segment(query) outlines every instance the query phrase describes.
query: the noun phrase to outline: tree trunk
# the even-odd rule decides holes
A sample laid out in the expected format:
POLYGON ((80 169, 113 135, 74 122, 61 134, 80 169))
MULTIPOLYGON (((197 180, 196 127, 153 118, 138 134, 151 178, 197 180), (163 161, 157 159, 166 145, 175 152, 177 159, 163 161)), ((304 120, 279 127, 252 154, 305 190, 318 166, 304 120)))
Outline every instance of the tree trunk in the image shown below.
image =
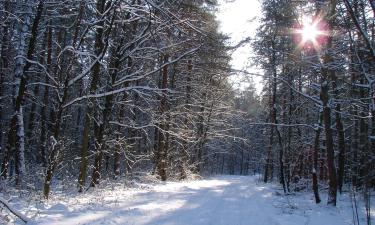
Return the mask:
MULTIPOLYGON (((95 132, 95 144, 97 152, 95 154, 95 159, 93 172, 92 176, 91 187, 98 185, 101 177, 101 170, 103 161, 104 149, 105 148, 104 137, 105 130, 108 125, 111 111, 112 109, 114 95, 109 95, 105 97, 105 103, 104 108, 102 111, 102 119, 101 123, 97 126, 97 132, 95 132)), ((113 90, 113 86, 115 82, 117 77, 117 73, 119 69, 121 56, 119 54, 120 49, 119 47, 112 57, 112 62, 110 68, 113 68, 114 71, 111 74, 111 79, 108 92, 113 90)))
MULTIPOLYGON (((104 134, 106 128, 108 124, 110 115, 112 108, 113 99, 113 95, 106 96, 105 103, 105 104, 102 117, 102 121, 101 124, 96 128, 98 129, 96 133, 95 132, 95 137, 96 143, 95 143, 97 151, 95 154, 95 159, 93 172, 92 177, 91 186, 94 187, 99 184, 99 183, 101 176, 100 172, 102 167, 103 156, 103 152, 105 147, 105 143, 103 142, 104 134)), ((115 81, 118 68, 118 62, 117 62, 114 68, 117 71, 112 74, 112 82, 111 86, 113 85, 115 81)))
MULTIPOLYGON (((45 200, 49 198, 50 187, 54 172, 57 166, 60 159, 60 144, 59 138, 62 120, 63 120, 64 106, 65 103, 68 98, 69 82, 70 76, 69 76, 72 68, 72 64, 74 60, 74 56, 70 56, 67 69, 66 69, 64 81, 62 89, 62 95, 61 99, 58 103, 57 113, 54 113, 54 116, 51 116, 53 123, 52 133, 53 135, 50 139, 51 144, 50 147, 50 156, 47 165, 47 170, 45 178, 43 192, 45 200)), ((76 48, 76 40, 79 32, 78 32, 82 18, 83 10, 83 1, 81 1, 80 6, 79 12, 77 17, 75 30, 73 38, 73 48, 76 48)), ((48 56, 47 58, 49 68, 52 63, 51 57, 52 49, 52 31, 49 27, 48 48, 48 56)), ((48 98, 48 89, 45 90, 44 98, 48 98)), ((44 138, 42 144, 46 143, 46 139, 45 134, 40 138, 44 138)), ((60 68, 56 68, 57 73, 63 73, 60 68)), ((61 31, 58 38, 60 43, 61 35, 61 31)), ((46 151, 47 147, 43 150, 46 151)), ((59 50, 57 53, 60 54, 59 50)), ((47 130, 46 126, 44 129, 47 130)), ((65 47, 65 40, 64 45, 65 47)))
POLYGON ((322 82, 321 89, 320 97, 323 104, 323 118, 325 131, 326 143, 327 158, 328 176, 329 181, 328 200, 328 204, 334 206, 336 205, 337 187, 336 170, 334 160, 334 147, 332 131, 331 124, 331 109, 329 105, 329 89, 327 80, 322 82))
MULTIPOLYGON (((91 118, 95 109, 93 105, 95 103, 87 103, 87 107, 84 119, 84 128, 82 136, 82 144, 80 153, 81 157, 80 168, 79 172, 78 185, 79 192, 83 192, 83 187, 85 186, 86 180, 87 169, 88 161, 87 157, 88 153, 89 138, 89 134, 91 123, 91 118)), ((99 61, 103 56, 104 44, 102 39, 104 31, 104 21, 102 18, 96 29, 95 46, 95 57, 100 58, 95 64, 92 69, 92 79, 90 85, 90 91, 89 89, 90 94, 94 94, 97 89, 100 80, 101 66, 99 61)), ((105 9, 105 0, 98 0, 96 5, 98 13, 102 15, 105 9)), ((93 141, 96 143, 97 140, 93 141)), ((97 145, 94 147, 98 147, 97 145)))
POLYGON ((25 174, 25 159, 24 155, 25 151, 25 141, 24 143, 25 138, 23 118, 23 108, 22 105, 17 116, 18 118, 16 126, 16 130, 17 132, 15 142, 15 146, 16 152, 15 161, 16 181, 16 185, 22 186, 21 185, 21 183, 25 174))
MULTIPOLYGON (((22 106, 26 90, 28 78, 27 73, 31 66, 31 63, 27 60, 33 60, 36 45, 36 41, 38 29, 39 24, 41 19, 44 6, 44 1, 40 0, 37 7, 37 12, 34 19, 31 30, 31 34, 29 42, 26 57, 27 61, 22 57, 25 52, 25 45, 26 35, 28 31, 29 27, 29 13, 26 13, 24 20, 24 24, 21 26, 19 39, 20 43, 18 49, 18 55, 21 56, 16 59, 16 68, 15 72, 17 88, 16 87, 17 92, 16 96, 15 101, 14 113, 12 117, 10 127, 8 133, 8 139, 4 155, 5 155, 4 160, 3 158, 1 174, 5 179, 7 175, 7 168, 6 168, 9 164, 9 160, 12 153, 12 145, 16 144, 14 151, 14 154, 24 154, 24 149, 22 146, 24 143, 24 136, 23 117, 22 106)), ((25 166, 20 164, 25 163, 17 160, 23 160, 25 156, 17 155, 16 158, 16 165, 19 165, 18 169, 18 173, 22 173, 21 169, 25 166)), ((28 9, 27 11, 30 12, 31 9, 30 2, 26 2, 28 9)), ((21 176, 21 174, 17 174, 17 176, 21 176)))
POLYGON ((269 139, 269 143, 267 157, 265 165, 264 179, 263 180, 266 184, 268 181, 268 176, 270 172, 268 171, 271 170, 272 162, 272 150, 274 131, 274 126, 271 126, 270 136, 269 139))
MULTIPOLYGON (((4 22, 2 28, 1 46, 0 57, 0 106, 3 107, 2 102, 3 102, 5 98, 4 93, 5 85, 4 85, 7 74, 9 74, 9 61, 10 49, 9 47, 11 43, 10 42, 10 38, 9 29, 11 25, 8 17, 10 16, 11 11, 10 0, 5 0, 3 4, 4 13, 4 17, 1 19, 6 22, 4 22)), ((0 147, 2 146, 3 140, 3 110, 0 110, 0 147)))
MULTIPOLYGON (((273 91, 272 103, 273 103, 272 107, 272 111, 271 122, 272 123, 274 124, 276 133, 277 134, 279 149, 279 180, 282 185, 285 194, 287 192, 285 180, 284 163, 284 149, 282 141, 282 137, 278 125, 276 104, 277 98, 277 78, 276 59, 275 51, 272 51, 272 55, 273 69, 272 73, 273 79, 272 87, 273 91)), ((272 49, 275 49, 275 43, 276 42, 272 41, 272 49)))
MULTIPOLYGON (((190 112, 191 96, 191 78, 193 70, 192 60, 190 59, 188 62, 187 71, 188 71, 186 79, 186 91, 185 96, 186 94, 185 105, 186 103, 185 110, 186 113, 184 121, 184 126, 185 126, 187 130, 189 126, 188 116, 189 110, 190 112)), ((181 155, 180 165, 180 180, 186 179, 187 177, 187 172, 188 168, 187 167, 187 163, 189 160, 188 148, 188 144, 187 141, 183 140, 183 142, 180 155, 181 155)), ((187 135, 182 138, 188 138, 187 135)))
MULTIPOLYGON (((344 179, 345 163, 346 148, 345 143, 345 137, 344 128, 341 117, 341 105, 340 103, 336 103, 335 112, 335 120, 337 132, 338 144, 339 151, 338 160, 338 189, 341 194, 344 179)), ((336 98, 340 97, 339 96, 336 73, 331 73, 332 84, 333 92, 336 98)))
MULTIPOLYGON (((162 130, 158 132, 158 148, 157 155, 158 155, 156 164, 157 166, 157 172, 160 177, 161 180, 164 181, 167 179, 167 165, 168 155, 166 147, 167 147, 165 129, 166 131, 166 123, 167 123, 166 119, 163 119, 160 126, 162 130)), ((160 107, 161 115, 165 114, 167 111, 168 97, 168 93, 166 89, 168 88, 168 76, 169 72, 168 69, 168 65, 165 65, 162 69, 162 80, 161 87, 163 90, 163 95, 161 100, 160 107)), ((166 54, 164 57, 163 63, 167 63, 169 60, 169 56, 166 54)))
POLYGON ((314 142, 313 157, 312 179, 313 185, 313 190, 315 198, 315 200, 317 204, 321 202, 321 200, 319 194, 318 178, 317 174, 318 166, 318 155, 320 148, 320 137, 322 122, 322 113, 319 113, 319 118, 318 127, 316 130, 315 138, 314 142))
MULTIPOLYGON (((40 111, 41 119, 41 130, 39 144, 39 151, 40 161, 42 162, 43 168, 47 166, 46 152, 47 146, 46 140, 47 142, 47 110, 49 103, 49 87, 45 85, 43 96, 43 105, 41 108, 41 113, 40 111)), ((49 73, 51 71, 52 57, 52 28, 49 27, 46 32, 47 32, 47 69, 49 73)), ((45 83, 48 84, 49 83, 49 79, 47 75, 46 75, 45 79, 45 83)))
MULTIPOLYGON (((329 86, 330 80, 333 80, 336 76, 335 71, 332 67, 333 59, 329 51, 332 50, 333 44, 333 39, 332 35, 335 21, 336 8, 336 4, 337 4, 335 0, 328 0, 328 6, 325 17, 327 20, 327 29, 329 33, 327 37, 326 46, 326 52, 323 58, 322 78, 321 83, 321 87, 320 98, 322 102, 323 108, 323 120, 325 131, 326 142, 327 158, 328 177, 329 181, 328 200, 328 205, 336 206, 337 192, 337 180, 335 163, 334 148, 333 137, 331 125, 332 121, 331 116, 331 107, 329 90, 329 86)), ((320 11, 321 9, 317 10, 320 11)))

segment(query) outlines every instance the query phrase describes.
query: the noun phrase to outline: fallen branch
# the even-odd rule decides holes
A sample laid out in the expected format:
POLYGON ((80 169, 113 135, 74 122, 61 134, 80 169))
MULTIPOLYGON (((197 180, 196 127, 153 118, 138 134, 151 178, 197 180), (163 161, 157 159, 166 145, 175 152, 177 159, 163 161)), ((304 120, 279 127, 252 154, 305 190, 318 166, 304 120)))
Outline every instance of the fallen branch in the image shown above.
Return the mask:
POLYGON ((4 198, 0 197, 0 203, 1 203, 12 213, 19 218, 24 222, 27 223, 29 220, 29 218, 28 218, 20 212, 11 206, 4 198))

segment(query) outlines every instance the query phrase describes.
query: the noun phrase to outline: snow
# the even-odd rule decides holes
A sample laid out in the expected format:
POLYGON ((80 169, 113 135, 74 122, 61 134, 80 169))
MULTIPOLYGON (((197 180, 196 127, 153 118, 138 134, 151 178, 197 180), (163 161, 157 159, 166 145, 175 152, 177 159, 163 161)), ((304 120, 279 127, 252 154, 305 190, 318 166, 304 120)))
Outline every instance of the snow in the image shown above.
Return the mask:
MULTIPOLYGON (((58 193, 53 193, 49 202, 34 210, 34 216, 30 214, 31 209, 22 209, 23 213, 29 212, 27 216, 34 219, 30 224, 53 225, 95 224, 152 225, 242 225, 319 225, 323 224, 336 225, 352 224, 352 210, 349 195, 345 194, 339 196, 338 207, 332 207, 325 204, 315 205, 313 194, 309 191, 288 195, 284 195, 278 184, 263 184, 257 176, 219 176, 202 180, 179 182, 168 182, 156 184, 141 184, 136 188, 129 188, 122 185, 93 190, 81 195, 63 196, 58 193)), ((361 224, 365 224, 364 215, 364 209, 360 208, 361 224)), ((327 197, 325 193, 321 193, 323 200, 327 197)))
POLYGON ((0 198, 0 203, 3 205, 11 212, 23 221, 26 222, 28 221, 28 218, 21 213, 19 212, 10 205, 6 200, 1 197, 0 198))

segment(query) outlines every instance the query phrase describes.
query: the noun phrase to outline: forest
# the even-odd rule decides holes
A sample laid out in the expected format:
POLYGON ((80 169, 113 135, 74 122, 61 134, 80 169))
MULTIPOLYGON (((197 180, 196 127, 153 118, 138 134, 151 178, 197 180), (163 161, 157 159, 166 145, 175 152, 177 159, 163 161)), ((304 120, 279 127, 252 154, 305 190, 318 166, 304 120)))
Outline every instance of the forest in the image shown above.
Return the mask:
MULTIPOLYGON (((371 224, 375 217, 373 209, 375 180, 375 0, 247 0, 260 2, 259 25, 256 34, 237 43, 231 42, 229 35, 220 31, 220 24, 217 12, 220 5, 231 1, 201 0, 0 0, 0 223, 10 224, 18 219, 28 222, 30 216, 24 203, 18 201, 35 201, 47 204, 63 194, 71 198, 79 198, 88 194, 103 194, 103 190, 146 179, 156 183, 170 182, 183 183, 215 176, 259 176, 258 181, 249 180, 267 186, 277 183, 279 199, 304 193, 310 195, 316 204, 340 207, 340 196, 349 196, 352 203, 352 224, 371 224), (258 72, 234 69, 231 65, 231 54, 243 45, 250 45, 253 56, 249 53, 248 61, 258 72), (240 73, 246 88, 234 88, 231 78, 240 73), (253 77, 261 77, 261 84, 256 84, 253 77)), ((207 222, 187 223, 169 223, 165 222, 143 223, 138 221, 130 224, 211 224, 207 222)), ((262 224, 253 221, 234 224, 262 224)), ((222 221, 214 224, 233 224, 222 221)))

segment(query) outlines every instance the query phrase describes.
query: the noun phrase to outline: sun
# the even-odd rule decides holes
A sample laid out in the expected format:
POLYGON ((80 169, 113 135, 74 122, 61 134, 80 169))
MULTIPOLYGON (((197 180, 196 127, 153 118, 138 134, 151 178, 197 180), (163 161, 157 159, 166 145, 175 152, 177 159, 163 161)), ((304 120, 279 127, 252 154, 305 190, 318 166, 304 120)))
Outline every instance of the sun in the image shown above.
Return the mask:
POLYGON ((313 24, 304 24, 302 30, 301 29, 302 38, 302 42, 306 43, 307 42, 316 42, 317 37, 321 34, 320 33, 319 29, 318 29, 316 24, 312 23, 313 24))
POLYGON ((319 39, 323 36, 327 35, 326 34, 323 30, 321 30, 319 25, 322 21, 319 19, 313 19, 312 17, 304 16, 301 19, 301 21, 300 28, 295 30, 294 33, 298 34, 301 37, 300 42, 298 47, 302 48, 306 47, 308 48, 312 45, 315 49, 319 49, 320 45, 319 43, 319 39))

